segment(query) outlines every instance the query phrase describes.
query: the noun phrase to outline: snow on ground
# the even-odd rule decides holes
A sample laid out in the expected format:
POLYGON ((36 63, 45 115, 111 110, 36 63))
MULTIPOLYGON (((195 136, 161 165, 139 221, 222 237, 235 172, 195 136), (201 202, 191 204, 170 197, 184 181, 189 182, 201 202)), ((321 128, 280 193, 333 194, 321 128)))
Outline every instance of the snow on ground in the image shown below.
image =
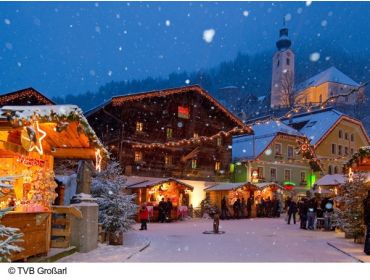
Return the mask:
POLYGON ((100 245, 98 249, 88 253, 77 253, 62 259, 61 262, 355 262, 355 259, 326 244, 341 241, 334 232, 312 231, 301 230, 298 225, 287 225, 283 218, 276 219, 268 218, 251 219, 220 221, 221 229, 227 233, 218 235, 210 234, 203 234, 203 231, 212 229, 212 219, 193 219, 170 223, 148 223, 148 231, 139 231, 139 224, 135 225, 135 230, 126 234, 125 246, 114 246, 100 245), (150 240, 150 246, 141 252, 138 251, 150 240))
POLYGON ((138 232, 138 236, 147 236, 151 241, 151 245, 142 252, 132 257, 128 262, 354 262, 354 259, 329 246, 326 241, 335 239, 334 232, 308 231, 299 229, 299 225, 287 225, 283 218, 276 219, 261 218, 257 219, 220 221, 221 229, 227 233, 218 235, 208 234, 202 234, 203 231, 212 229, 212 220, 206 220, 198 219, 166 224, 148 224, 148 231, 138 232))

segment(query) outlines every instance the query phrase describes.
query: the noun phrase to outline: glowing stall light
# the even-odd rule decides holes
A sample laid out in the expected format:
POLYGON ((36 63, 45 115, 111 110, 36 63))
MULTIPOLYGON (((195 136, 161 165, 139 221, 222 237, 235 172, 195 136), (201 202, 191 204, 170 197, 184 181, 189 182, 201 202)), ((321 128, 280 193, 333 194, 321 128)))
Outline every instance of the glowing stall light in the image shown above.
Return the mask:
POLYGON ((353 182, 353 173, 352 168, 349 168, 348 175, 348 180, 349 182, 353 182))
POLYGON ((283 183, 285 189, 289 191, 294 189, 295 185, 295 184, 294 182, 286 181, 283 183))
POLYGON ((33 127, 24 127, 21 137, 22 146, 28 151, 31 152, 35 150, 41 155, 43 155, 43 153, 42 140, 47 136, 46 132, 41 129, 40 129, 38 120, 37 122, 36 120, 33 127))
POLYGON ((316 181, 316 175, 312 174, 308 176, 307 185, 308 188, 312 187, 315 183, 316 181))
POLYGON ((96 161, 96 165, 95 167, 98 172, 101 172, 101 166, 102 158, 100 149, 97 149, 95 152, 96 161))

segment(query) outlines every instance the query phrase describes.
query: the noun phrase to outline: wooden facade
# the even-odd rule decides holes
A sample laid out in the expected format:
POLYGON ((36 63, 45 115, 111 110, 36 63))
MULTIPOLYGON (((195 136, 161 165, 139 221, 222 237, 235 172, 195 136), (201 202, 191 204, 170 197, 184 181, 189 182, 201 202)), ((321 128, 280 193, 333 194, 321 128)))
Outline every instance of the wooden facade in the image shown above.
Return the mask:
POLYGON ((133 175, 159 177, 169 177, 210 180, 227 177, 231 160, 231 136, 236 133, 250 133, 251 129, 247 127, 237 118, 199 86, 190 86, 180 88, 114 97, 104 104, 86 113, 87 118, 97 134, 110 149, 119 161, 126 175, 133 175))

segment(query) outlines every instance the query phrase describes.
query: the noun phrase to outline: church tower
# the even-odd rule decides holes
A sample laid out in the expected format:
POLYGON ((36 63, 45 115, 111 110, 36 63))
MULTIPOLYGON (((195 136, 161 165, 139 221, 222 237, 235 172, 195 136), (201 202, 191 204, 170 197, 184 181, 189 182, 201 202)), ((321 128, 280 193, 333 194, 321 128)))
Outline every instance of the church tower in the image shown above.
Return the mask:
POLYGON ((280 37, 276 44, 277 50, 273 56, 272 67, 271 99, 271 108, 282 107, 287 107, 292 105, 294 99, 293 92, 294 85, 295 57, 293 52, 290 47, 291 47, 291 42, 288 36, 288 28, 284 27, 280 31, 280 37))

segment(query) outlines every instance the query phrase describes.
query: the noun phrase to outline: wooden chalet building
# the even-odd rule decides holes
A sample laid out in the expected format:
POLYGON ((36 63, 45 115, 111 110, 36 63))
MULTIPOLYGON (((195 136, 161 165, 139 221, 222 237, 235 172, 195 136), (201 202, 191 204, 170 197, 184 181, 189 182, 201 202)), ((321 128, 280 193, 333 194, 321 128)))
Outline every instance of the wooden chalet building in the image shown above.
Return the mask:
POLYGON ((221 180, 229 178, 229 165, 231 161, 231 135, 251 133, 251 129, 245 126, 242 121, 232 114, 222 105, 198 85, 177 88, 118 96, 91 110, 86 113, 87 119, 98 135, 120 162, 126 175, 150 176, 155 177, 170 177, 209 180, 221 180))
POLYGON ((55 105, 55 103, 51 100, 36 90, 32 88, 25 88, 27 89, 23 89, 13 92, 4 94, 0 94, 0 106, 6 106, 4 105, 13 106, 17 106, 40 105, 55 105))

